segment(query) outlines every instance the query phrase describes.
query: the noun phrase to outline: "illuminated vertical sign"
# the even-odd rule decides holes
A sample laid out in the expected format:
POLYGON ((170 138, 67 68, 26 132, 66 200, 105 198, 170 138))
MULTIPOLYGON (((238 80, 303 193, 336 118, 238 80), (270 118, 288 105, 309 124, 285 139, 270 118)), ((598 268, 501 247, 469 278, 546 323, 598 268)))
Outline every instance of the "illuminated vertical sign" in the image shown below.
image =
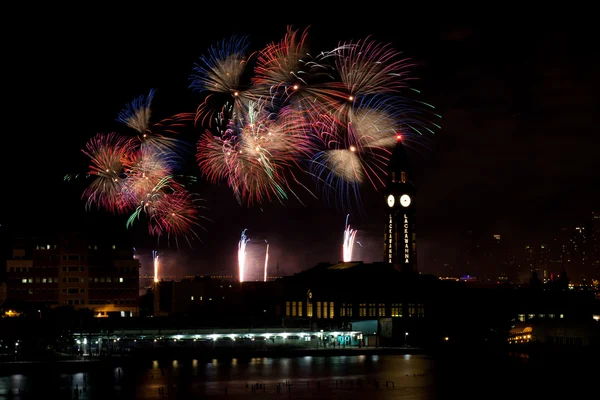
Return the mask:
POLYGON ((409 238, 408 227, 409 227, 407 215, 408 214, 404 214, 404 222, 403 226, 404 230, 404 256, 405 264, 411 263, 410 262, 410 255, 409 238))
POLYGON ((393 240, 393 218, 391 213, 389 217, 388 230, 388 262, 391 264, 393 261, 393 247, 394 249, 393 240))

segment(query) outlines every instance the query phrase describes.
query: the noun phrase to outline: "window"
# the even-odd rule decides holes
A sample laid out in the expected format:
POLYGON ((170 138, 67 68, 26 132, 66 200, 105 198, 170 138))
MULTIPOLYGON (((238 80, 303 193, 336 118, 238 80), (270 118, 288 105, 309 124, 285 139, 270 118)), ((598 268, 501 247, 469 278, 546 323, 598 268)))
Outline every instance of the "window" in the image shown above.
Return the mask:
POLYGON ((391 307, 391 317, 401 318, 402 316, 402 304, 400 303, 393 303, 391 307))
POLYGON ((334 302, 330 302, 329 305, 329 319, 334 318, 335 315, 334 310, 334 302))
POLYGON ((27 283, 27 278, 22 278, 21 282, 22 280, 22 283, 27 283))
POLYGON ((359 306, 359 316, 361 317, 365 317, 367 315, 366 310, 366 303, 360 303, 359 306))
POLYGON ((316 304, 317 312, 317 318, 321 318, 321 302, 317 302, 316 304))
POLYGON ((525 322, 525 314, 518 314, 518 318, 517 316, 518 321, 523 322, 525 322))
POLYGON ((290 302, 288 301, 286 301, 286 309, 285 314, 288 318, 291 314, 290 309, 290 302))
POLYGON ((416 308, 415 304, 409 304, 409 308, 408 313, 409 317, 413 318, 414 317, 416 316, 416 308))
POLYGON ((346 314, 348 317, 352 317, 353 315, 353 307, 352 303, 348 303, 346 307, 346 314))
POLYGON ((417 317, 420 318, 424 318, 424 308, 425 308, 423 304, 418 304, 417 309, 417 317))
POLYGON ((311 302, 307 302, 307 317, 313 317, 313 303, 311 302))
POLYGON ((378 309, 378 316, 380 317, 384 317, 386 316, 385 309, 385 305, 384 303, 380 303, 378 309))
MULTIPOLYGON (((194 297, 193 294, 190 298, 191 301, 194 301, 194 297)), ((121 279, 122 279, 122 278, 121 277, 121 279)))
POLYGON ((369 317, 373 317, 376 316, 376 304, 374 303, 369 303, 368 314, 369 317))
POLYGON ((68 289, 67 293, 70 294, 77 294, 79 293, 79 289, 77 288, 68 288, 68 289))
POLYGON ((341 307, 340 308, 339 313, 340 317, 345 317, 346 315, 346 303, 342 303, 341 307))
POLYGON ((122 277, 119 278, 119 283, 123 283, 124 282, 124 278, 122 277))
POLYGON ((296 311, 297 306, 297 302, 293 301, 292 304, 291 312, 291 316, 294 317, 297 315, 296 311))
POLYGON ((323 302, 323 318, 328 318, 328 302, 323 302))
POLYGON ((300 317, 304 316, 303 315, 303 302, 299 301, 301 302, 298 302, 298 310, 297 315, 300 317))

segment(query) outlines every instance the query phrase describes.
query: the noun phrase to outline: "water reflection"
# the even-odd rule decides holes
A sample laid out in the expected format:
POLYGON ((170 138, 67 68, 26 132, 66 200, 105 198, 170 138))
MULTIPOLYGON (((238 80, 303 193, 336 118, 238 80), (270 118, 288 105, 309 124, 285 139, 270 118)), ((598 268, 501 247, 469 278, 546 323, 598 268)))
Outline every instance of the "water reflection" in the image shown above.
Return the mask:
MULTIPOLYGON (((549 363, 532 363, 531 358, 511 357, 469 359, 461 357, 436 360, 425 355, 353 356, 328 357, 306 356, 287 358, 239 358, 200 360, 196 359, 154 360, 113 367, 103 366, 87 367, 85 372, 58 372, 54 369, 34 370, 30 373, 0 376, 0 397, 15 396, 21 394, 23 398, 72 398, 77 393, 77 399, 104 399, 120 397, 125 399, 190 398, 249 398, 260 393, 272 397, 284 394, 293 395, 295 399, 330 398, 357 399, 361 398, 394 399, 493 398, 510 395, 512 391, 519 391, 519 398, 534 394, 541 395, 543 388, 530 383, 543 378, 553 382, 552 394, 559 393, 561 380, 554 376, 559 369, 549 363)), ((562 381, 574 383, 572 375, 570 381, 563 375, 562 381)), ((560 370, 562 375, 569 371, 560 370)))

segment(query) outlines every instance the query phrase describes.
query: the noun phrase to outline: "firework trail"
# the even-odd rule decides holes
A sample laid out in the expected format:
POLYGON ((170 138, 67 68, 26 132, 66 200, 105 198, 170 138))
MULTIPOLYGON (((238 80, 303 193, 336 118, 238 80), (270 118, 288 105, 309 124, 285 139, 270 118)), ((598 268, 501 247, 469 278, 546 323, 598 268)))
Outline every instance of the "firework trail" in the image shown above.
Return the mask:
POLYGON ((410 73, 415 64, 390 45, 369 38, 340 43, 332 50, 311 54, 307 44, 308 31, 300 32, 289 27, 284 38, 248 55, 249 45, 245 38, 235 37, 214 46, 195 64, 190 87, 204 96, 195 120, 207 129, 197 144, 197 161, 203 176, 213 183, 226 182, 239 202, 249 205, 298 198, 292 186, 300 184, 303 174, 313 178, 324 197, 347 209, 354 203, 360 206, 360 189, 366 185, 378 190, 384 187, 387 164, 398 133, 410 138, 406 141, 418 145, 422 136, 431 133, 440 126, 430 122, 433 106, 409 99, 410 83, 416 78, 410 73))
POLYGON ((250 239, 246 235, 247 229, 244 229, 241 234, 241 237, 238 246, 238 273, 240 282, 244 282, 246 265, 246 246, 250 239))
POLYGON ((350 228, 350 226, 348 223, 349 213, 346 218, 346 223, 343 238, 343 261, 348 262, 352 261, 353 253, 353 249, 357 233, 357 231, 350 228))
POLYGON ((269 249, 269 245, 267 241, 265 240, 266 244, 267 242, 266 249, 265 257, 264 270, 264 282, 268 281, 267 280, 267 273, 268 263, 269 249))
POLYGON ((158 252, 155 250, 153 250, 152 253, 153 262, 154 274, 154 282, 157 283, 159 282, 158 274, 159 268, 159 259, 158 252))

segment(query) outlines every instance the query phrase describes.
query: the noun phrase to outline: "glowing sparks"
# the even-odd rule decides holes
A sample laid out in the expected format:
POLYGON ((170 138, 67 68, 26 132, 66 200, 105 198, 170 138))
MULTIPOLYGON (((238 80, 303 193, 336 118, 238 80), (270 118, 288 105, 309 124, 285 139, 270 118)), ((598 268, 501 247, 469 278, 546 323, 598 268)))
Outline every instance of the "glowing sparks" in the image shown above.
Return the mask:
POLYGON ((241 234, 240 240, 238 244, 238 270, 239 282, 244 282, 245 277, 246 263, 246 246, 250 239, 246 235, 247 229, 244 229, 241 234))
POLYGON ((353 255, 353 249, 357 233, 357 231, 350 228, 350 226, 348 223, 349 213, 346 218, 346 224, 343 237, 343 262, 351 262, 353 255))

